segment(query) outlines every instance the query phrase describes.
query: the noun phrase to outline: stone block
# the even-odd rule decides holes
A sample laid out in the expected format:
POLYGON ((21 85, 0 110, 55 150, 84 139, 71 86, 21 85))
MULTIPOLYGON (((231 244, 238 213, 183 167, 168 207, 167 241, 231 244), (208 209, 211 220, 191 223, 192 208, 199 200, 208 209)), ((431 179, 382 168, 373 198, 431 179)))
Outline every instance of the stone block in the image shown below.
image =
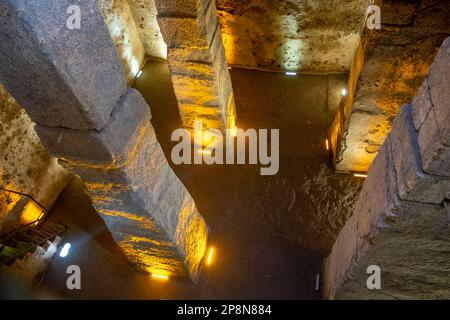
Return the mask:
POLYGON ((191 198, 185 187, 173 172, 169 166, 165 166, 161 171, 148 173, 152 176, 145 175, 149 180, 149 185, 139 185, 121 186, 108 184, 94 183, 86 183, 86 193, 91 197, 94 207, 100 212, 121 212, 136 216, 147 220, 157 221, 157 225, 169 234, 174 234, 176 230, 177 220, 177 216, 182 209, 187 197, 191 198))
POLYGON ((429 80, 431 99, 433 103, 433 109, 435 114, 437 125, 444 143, 448 146, 450 146, 450 36, 443 43, 429 71, 429 80))
POLYGON ((101 216, 112 233, 114 239, 120 246, 126 255, 140 270, 152 273, 173 275, 179 277, 190 277, 194 282, 198 279, 200 264, 206 251, 207 245, 208 230, 203 219, 196 209, 195 204, 187 193, 180 208, 173 216, 164 215, 163 207, 157 208, 151 213, 151 217, 145 215, 132 213, 125 211, 115 211, 100 209, 101 216), (154 213, 165 218, 153 217, 154 213))
POLYGON ((35 129, 44 145, 54 156, 73 161, 80 161, 90 163, 107 163, 113 165, 123 164, 127 160, 143 129, 149 126, 150 117, 151 119, 149 108, 141 94, 134 89, 129 89, 123 97, 119 100, 118 105, 111 115, 108 124, 100 131, 83 131, 37 125, 35 129))
POLYGON ((401 109, 394 122, 392 130, 389 136, 395 169, 396 171, 400 199, 404 200, 428 203, 433 204, 440 204, 445 198, 446 190, 450 190, 450 180, 445 177, 428 175, 423 171, 421 158, 419 149, 417 133, 413 125, 410 105, 404 105, 401 109))
POLYGON ((396 215, 387 222, 387 227, 376 237, 374 244, 370 246, 363 256, 358 256, 347 279, 337 290, 336 299, 384 299, 412 297, 417 295, 417 288, 415 284, 420 283, 420 288, 424 289, 421 281, 425 278, 428 285, 423 296, 430 296, 430 289, 439 291, 442 283, 442 273, 448 270, 448 259, 445 248, 447 247, 445 240, 448 236, 448 225, 442 205, 435 205, 399 200, 396 215), (381 290, 368 290, 366 284, 367 276, 367 268, 370 264, 380 266, 383 276, 381 290), (405 282, 409 284, 406 291, 404 286, 405 282), (430 275, 429 270, 434 270, 430 275))
POLYGON ((216 75, 216 80, 218 84, 218 94, 224 106, 225 109, 227 105, 228 104, 230 95, 234 95, 233 90, 231 78, 228 68, 227 64, 220 66, 221 69, 217 76, 216 75))
POLYGON ((395 200, 397 192, 397 182, 389 138, 388 137, 373 162, 366 179, 355 207, 353 214, 346 223, 336 239, 331 252, 329 256, 325 259, 323 267, 324 275, 324 288, 323 293, 325 298, 333 299, 337 289, 343 284, 358 258, 364 255, 374 240, 378 235, 380 230, 384 227, 385 221, 394 215, 395 200))
POLYGON ((168 61, 171 72, 173 74, 185 75, 195 77, 212 79, 215 75, 219 76, 220 72, 225 69, 228 74, 228 67, 225 54, 223 47, 216 49, 215 51, 215 55, 209 58, 204 61, 193 61, 189 59, 184 60, 182 59, 178 59, 169 53, 169 57, 168 61))
POLYGON ((178 60, 174 60, 170 59, 172 60, 168 60, 169 67, 171 74, 175 74, 180 75, 187 76, 195 78, 205 79, 213 81, 215 75, 215 71, 212 64, 210 63, 194 62, 178 60))
POLYGON ((158 22, 164 39, 170 51, 171 48, 190 47, 201 47, 208 48, 211 44, 218 26, 216 14, 216 7, 212 4, 205 13, 196 17, 158 17, 158 22))
POLYGON ((218 92, 218 83, 213 80, 197 78, 186 76, 174 74, 172 78, 175 94, 179 103, 190 104, 207 107, 220 106, 221 102, 218 92))
POLYGON ((157 11, 159 16, 196 16, 205 12, 209 5, 215 1, 211 0, 155 0, 157 11))
POLYGON ((158 182, 156 179, 161 171, 170 168, 158 142, 153 128, 150 123, 147 127, 142 129, 142 136, 137 142, 125 163, 121 165, 86 163, 88 162, 76 162, 60 158, 59 163, 68 170, 82 178, 85 182, 90 183, 110 184, 120 186, 134 188, 134 190, 142 186, 155 187, 158 182))
POLYGON ((337 293, 347 281, 348 277, 354 277, 354 272, 364 260, 365 256, 373 254, 378 249, 389 234, 401 234, 405 235, 412 226, 417 226, 418 221, 432 221, 443 209, 442 205, 402 200, 399 196, 395 162, 397 155, 392 153, 391 140, 393 136, 388 136, 381 148, 371 167, 352 215, 339 234, 330 254, 324 261, 324 298, 335 298, 337 293))
POLYGON ((214 61, 215 57, 220 50, 224 50, 220 30, 217 30, 212 41, 211 45, 207 47, 187 47, 171 48, 168 52, 168 60, 181 61, 201 62, 210 63, 214 61))
POLYGON ((426 118, 428 114, 432 108, 432 104, 428 79, 425 79, 411 105, 413 119, 416 130, 419 131, 419 130, 426 118))
POLYGON ((392 215, 392 210, 395 206, 395 197, 398 192, 398 184, 394 160, 396 156, 392 154, 390 137, 388 137, 376 157, 369 171, 368 176, 364 184, 359 198, 355 206, 354 214, 358 221, 358 232, 360 237, 369 239, 376 235, 377 231, 375 227, 380 218, 386 217, 392 215))
MULTIPOLYGON (((117 49, 117 53, 126 74, 128 84, 131 84, 138 72, 140 68, 144 63, 146 54, 140 35, 141 28, 138 30, 136 21, 138 20, 134 18, 128 0, 96 0, 98 7, 104 18, 104 20, 108 28, 112 39, 117 49)), ((147 25, 149 22, 142 23, 140 20, 141 25, 147 25)), ((146 7, 150 6, 147 2, 146 7)))
POLYGON ((395 203, 395 209, 396 215, 395 224, 391 227, 397 232, 408 232, 408 230, 419 229, 417 221, 420 220, 426 220, 433 217, 437 214, 441 213, 444 209, 443 205, 422 203, 420 202, 404 201, 397 197, 396 196, 395 203))
POLYGON ((91 198, 93 205, 97 210, 123 211, 125 207, 127 212, 131 212, 135 214, 141 214, 144 210, 145 207, 142 201, 133 191, 130 187, 98 183, 85 183, 85 193, 91 198))
POLYGON ((199 267, 206 250, 208 232, 205 221, 198 212, 191 196, 170 167, 157 140, 153 127, 149 124, 124 166, 95 165, 83 163, 78 163, 60 160, 61 164, 72 172, 80 176, 86 182, 86 191, 92 198, 93 204, 104 220, 114 239, 122 249, 127 257, 141 270, 154 273, 162 273, 186 277, 190 276, 194 280, 198 277, 199 267))
MULTIPOLYGON (((419 137, 418 137, 423 167, 424 171, 429 174, 444 176, 450 177, 450 146, 445 144, 445 140, 440 131, 438 125, 434 110, 431 109, 419 132, 419 137)), ((446 191, 450 198, 450 184, 446 191)))
POLYGON ((195 121, 202 121, 204 129, 211 129, 226 130, 226 123, 224 120, 224 115, 225 111, 221 106, 213 107, 204 107, 196 105, 188 104, 179 104, 180 114, 182 121, 184 127, 188 129, 194 129, 194 125, 195 121))
POLYGON ((69 0, 54 0, 44 1, 24 0, 18 1, 4 0, 0 9, 0 61, 0 81, 4 83, 8 90, 26 110, 34 122, 42 125, 83 130, 93 129, 100 130, 108 120, 117 100, 126 91, 126 83, 123 68, 118 59, 115 47, 95 1, 87 1, 77 4, 82 16, 81 29, 69 29, 66 24, 71 15, 66 11, 74 2, 69 0))
POLYGON ((100 209, 99 212, 105 223, 112 232, 113 239, 118 243, 129 260, 134 263, 138 270, 152 273, 174 275, 185 278, 189 277, 187 266, 183 263, 184 257, 180 254, 178 246, 169 238, 167 233, 153 220, 140 215, 124 211, 115 211, 100 209))

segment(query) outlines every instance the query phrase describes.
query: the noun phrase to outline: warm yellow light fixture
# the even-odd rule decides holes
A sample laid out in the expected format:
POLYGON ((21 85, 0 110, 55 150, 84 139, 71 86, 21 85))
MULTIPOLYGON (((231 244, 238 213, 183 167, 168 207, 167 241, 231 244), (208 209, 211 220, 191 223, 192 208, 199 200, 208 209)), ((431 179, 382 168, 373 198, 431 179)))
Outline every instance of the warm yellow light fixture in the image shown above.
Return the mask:
POLYGON ((212 145, 216 140, 216 136, 213 132, 209 131, 204 131, 202 134, 202 143, 204 146, 208 145, 212 145))
POLYGON ((40 219, 43 215, 43 210, 39 205, 32 201, 29 201, 26 205, 21 215, 21 220, 23 224, 29 224, 34 222, 40 219))
POLYGON ((235 125, 231 130, 230 128, 230 133, 232 137, 237 137, 237 128, 235 125))
POLYGON ((325 140, 326 150, 330 150, 329 144, 329 140, 327 139, 325 140))
POLYGON ((153 279, 161 281, 167 281, 169 280, 169 276, 160 274, 153 274, 151 275, 152 279, 153 279))
POLYGON ((205 150, 207 149, 203 150, 199 150, 199 153, 209 155, 213 154, 212 153, 212 151, 210 150, 205 150))
POLYGON ((362 174, 356 173, 355 172, 354 177, 363 178, 367 178, 367 174, 362 174))
POLYGON ((42 211, 41 215, 39 216, 35 224, 33 225, 36 226, 41 222, 42 222, 42 220, 44 217, 46 213, 45 211, 42 211))
POLYGON ((207 260, 206 261, 206 265, 208 265, 208 266, 212 264, 213 259, 214 255, 214 251, 215 251, 213 247, 211 247, 208 252, 207 260))

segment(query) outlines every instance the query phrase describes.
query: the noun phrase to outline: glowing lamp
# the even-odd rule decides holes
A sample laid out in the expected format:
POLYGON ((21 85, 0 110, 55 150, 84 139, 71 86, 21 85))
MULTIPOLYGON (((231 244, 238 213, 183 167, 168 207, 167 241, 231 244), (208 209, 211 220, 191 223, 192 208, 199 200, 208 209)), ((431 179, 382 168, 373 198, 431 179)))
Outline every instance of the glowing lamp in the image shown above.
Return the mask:
POLYGON ((208 255, 206 261, 206 265, 208 265, 208 266, 212 264, 214 255, 214 249, 215 248, 211 247, 208 252, 208 255))
POLYGON ((71 246, 71 244, 70 243, 66 243, 62 248, 59 255, 63 258, 67 257, 67 256, 69 253, 71 246))
POLYGON ((151 275, 152 279, 153 279, 161 281, 167 281, 169 280, 169 276, 165 275, 157 274, 153 274, 151 275))

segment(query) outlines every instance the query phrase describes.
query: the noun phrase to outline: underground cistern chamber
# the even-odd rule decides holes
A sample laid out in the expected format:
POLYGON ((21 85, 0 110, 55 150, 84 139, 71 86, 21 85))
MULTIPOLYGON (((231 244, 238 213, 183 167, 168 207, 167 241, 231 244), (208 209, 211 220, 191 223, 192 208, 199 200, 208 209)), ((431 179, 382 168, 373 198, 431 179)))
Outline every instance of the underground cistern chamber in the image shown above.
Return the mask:
POLYGON ((0 296, 4 299, 94 300, 176 300, 163 311, 174 316, 255 315, 266 317, 276 314, 276 301, 315 300, 447 300, 450 293, 450 2, 442 0, 329 0, 245 0, 0 0, 0 296), (207 304, 218 300, 255 302, 226 304, 224 310, 207 304))

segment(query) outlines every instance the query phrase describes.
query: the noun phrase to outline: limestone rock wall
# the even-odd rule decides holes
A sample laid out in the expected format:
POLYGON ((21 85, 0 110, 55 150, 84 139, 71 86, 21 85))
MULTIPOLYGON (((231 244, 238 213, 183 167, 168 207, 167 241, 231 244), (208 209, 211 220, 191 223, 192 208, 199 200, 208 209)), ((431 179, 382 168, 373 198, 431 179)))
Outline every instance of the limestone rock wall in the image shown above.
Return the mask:
MULTIPOLYGON (((70 179, 70 174, 57 164, 57 160, 48 154, 33 129, 34 124, 22 108, 0 83, 0 148, 1 152, 0 167, 0 187, 29 194, 47 208, 51 208, 62 190, 70 179)), ((29 223, 39 218, 40 212, 25 209, 30 207, 27 197, 0 190, 0 233, 6 232, 8 229, 24 223, 29 223)))
POLYGON ((178 101, 181 117, 184 127, 193 130, 195 120, 202 121, 204 129, 215 129, 224 130, 228 128, 234 128, 236 115, 233 91, 220 30, 217 22, 215 0, 190 0, 186 1, 178 0, 155 0, 158 13, 158 22, 165 41, 168 47, 168 61, 175 93, 178 101))
POLYGON ((151 122, 150 108, 137 90, 127 88, 124 70, 106 25, 95 0, 79 2, 80 9, 83 14, 83 29, 72 30, 60 24, 73 1, 69 0, 33 1, 0 0, 0 60, 0 79, 37 124, 35 129, 45 147, 71 172, 80 176, 86 182, 86 190, 117 243, 139 270, 194 279, 198 277, 207 242, 207 226, 188 191, 172 171, 157 141, 151 122))
POLYGON ((128 0, 140 38, 144 46, 146 55, 151 59, 167 59, 167 47, 164 41, 156 18, 157 14, 155 0, 128 0))
POLYGON ((450 143, 450 92, 448 85, 450 78, 450 38, 446 38, 418 94, 411 105, 404 105, 395 119, 391 131, 382 146, 372 165, 353 214, 340 233, 329 256, 324 263, 324 297, 331 298, 449 298, 450 294, 448 274, 450 270, 450 235, 448 203, 450 196, 450 143), (382 289, 371 291, 366 287, 366 268, 371 265, 378 265, 381 269, 382 289))
POLYGON ((123 65, 128 82, 132 81, 139 71, 144 62, 146 52, 139 33, 131 10, 127 0, 97 0, 98 6, 104 18, 112 39, 117 48, 118 54, 123 65))
POLYGON ((218 18, 220 24, 228 61, 230 65, 248 68, 253 68, 272 71, 294 70, 304 72, 325 73, 347 72, 350 68, 355 51, 359 41, 359 37, 367 7, 370 1, 366 0, 343 1, 339 0, 283 0, 279 1, 265 0, 217 0, 218 18))
POLYGON ((402 105, 412 100, 424 79, 441 43, 450 33, 450 1, 407 1, 386 0, 375 2, 381 6, 382 30, 372 30, 364 29, 361 42, 354 59, 350 74, 349 85, 349 94, 337 115, 331 131, 336 169, 343 171, 367 172, 391 128, 393 120, 402 105))

